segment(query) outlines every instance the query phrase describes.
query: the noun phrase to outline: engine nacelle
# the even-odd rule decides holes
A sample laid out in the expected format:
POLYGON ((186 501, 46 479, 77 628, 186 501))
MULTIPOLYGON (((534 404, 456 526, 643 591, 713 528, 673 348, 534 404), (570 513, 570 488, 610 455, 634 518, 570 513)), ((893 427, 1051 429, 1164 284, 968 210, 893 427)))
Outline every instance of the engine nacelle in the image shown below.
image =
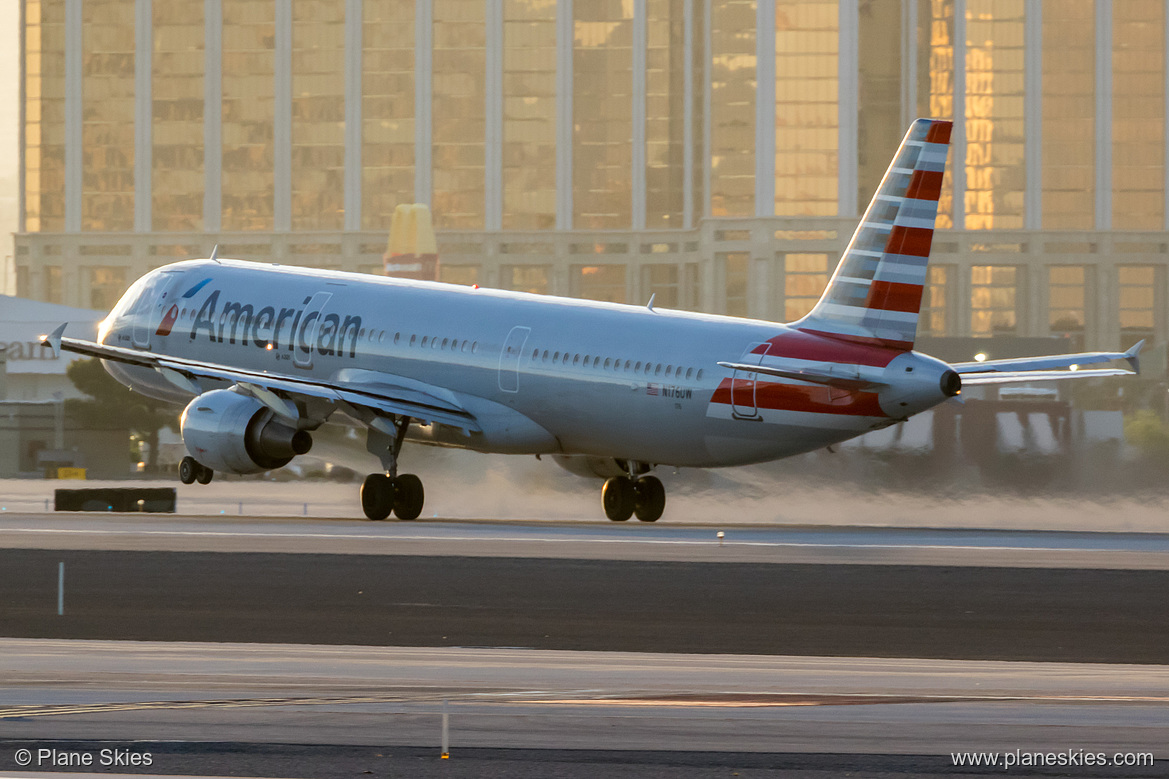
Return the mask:
POLYGON ((312 437, 307 431, 296 429, 280 421, 271 410, 255 398, 228 390, 214 390, 198 396, 187 405, 181 417, 181 435, 190 454, 203 465, 221 472, 240 474, 257 473, 286 466, 296 455, 305 454, 312 448, 312 437))

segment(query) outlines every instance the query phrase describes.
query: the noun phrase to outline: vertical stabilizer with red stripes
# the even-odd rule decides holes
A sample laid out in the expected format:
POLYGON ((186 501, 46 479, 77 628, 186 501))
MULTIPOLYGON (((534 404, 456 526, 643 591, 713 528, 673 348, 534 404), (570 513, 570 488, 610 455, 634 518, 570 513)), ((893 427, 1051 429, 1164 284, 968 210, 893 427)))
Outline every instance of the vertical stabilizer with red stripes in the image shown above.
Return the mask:
POLYGON ((821 299, 808 315, 793 325, 802 330, 905 349, 913 348, 952 125, 949 121, 918 119, 911 126, 862 219, 821 299))

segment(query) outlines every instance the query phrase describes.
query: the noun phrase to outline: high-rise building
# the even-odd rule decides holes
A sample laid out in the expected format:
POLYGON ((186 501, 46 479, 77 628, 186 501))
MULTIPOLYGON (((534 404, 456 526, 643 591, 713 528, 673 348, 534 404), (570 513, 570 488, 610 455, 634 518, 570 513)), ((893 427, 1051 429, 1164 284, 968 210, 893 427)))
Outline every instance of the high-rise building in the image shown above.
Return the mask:
POLYGON ((18 295, 90 308, 107 308, 138 274, 178 258, 205 256, 219 243, 220 255, 378 272, 392 212, 398 203, 427 202, 433 210, 445 280, 629 302, 644 302, 771 319, 797 318, 813 304, 912 117, 953 118, 955 125, 921 330, 931 336, 1061 336, 1087 348, 1116 348, 1146 337, 1165 342, 1169 212, 1166 203, 1166 43, 1169 25, 1163 0, 296 0, 23 0, 22 209, 16 252, 18 295))

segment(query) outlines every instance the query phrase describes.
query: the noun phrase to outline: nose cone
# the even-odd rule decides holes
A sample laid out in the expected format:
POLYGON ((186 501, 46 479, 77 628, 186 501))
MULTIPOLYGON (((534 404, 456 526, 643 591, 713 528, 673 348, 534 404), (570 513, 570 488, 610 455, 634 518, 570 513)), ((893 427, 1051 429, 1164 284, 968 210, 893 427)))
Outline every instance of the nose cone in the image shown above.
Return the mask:
POLYGON ((879 394, 879 400, 882 410, 893 419, 902 419, 930 408, 958 394, 961 388, 961 378, 949 365, 937 359, 914 352, 907 352, 894 358, 885 369, 883 376, 885 387, 879 394))

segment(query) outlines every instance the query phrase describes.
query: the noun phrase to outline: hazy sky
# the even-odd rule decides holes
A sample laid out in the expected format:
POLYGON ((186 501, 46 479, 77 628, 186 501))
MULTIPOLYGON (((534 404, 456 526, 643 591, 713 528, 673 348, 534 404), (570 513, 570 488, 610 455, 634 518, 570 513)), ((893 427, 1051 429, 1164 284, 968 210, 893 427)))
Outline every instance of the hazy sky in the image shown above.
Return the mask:
POLYGON ((17 229, 18 166, 19 84, 19 3, 14 0, 0 0, 0 53, 0 105, 6 108, 0 115, 0 292, 14 293, 10 258, 13 253, 11 233, 17 229))

